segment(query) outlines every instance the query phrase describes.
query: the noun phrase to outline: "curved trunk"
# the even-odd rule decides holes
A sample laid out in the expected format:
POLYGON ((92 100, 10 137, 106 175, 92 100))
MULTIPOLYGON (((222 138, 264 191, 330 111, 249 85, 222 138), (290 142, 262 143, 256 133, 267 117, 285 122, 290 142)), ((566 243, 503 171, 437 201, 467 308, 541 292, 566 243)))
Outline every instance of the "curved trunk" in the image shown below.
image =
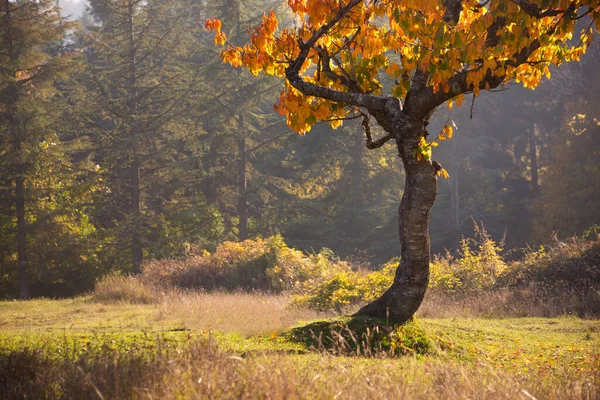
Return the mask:
POLYGON ((420 138, 425 132, 422 121, 405 121, 400 132, 396 135, 399 152, 404 166, 406 176, 404 192, 399 209, 399 225, 401 248, 401 262, 396 272, 393 284, 381 297, 359 310, 358 314, 369 315, 384 318, 397 323, 403 323, 410 320, 421 304, 427 288, 429 279, 430 245, 428 228, 430 212, 435 200, 437 192, 437 179, 430 161, 417 161, 414 155, 414 151, 419 145, 420 138))

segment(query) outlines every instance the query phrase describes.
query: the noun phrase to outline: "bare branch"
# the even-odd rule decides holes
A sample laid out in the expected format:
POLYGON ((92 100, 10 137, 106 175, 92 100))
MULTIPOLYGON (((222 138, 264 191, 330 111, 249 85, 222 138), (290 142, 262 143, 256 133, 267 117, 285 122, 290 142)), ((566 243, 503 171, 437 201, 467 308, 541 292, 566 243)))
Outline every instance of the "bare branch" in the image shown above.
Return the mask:
POLYGON ((519 6, 522 11, 531 16, 536 18, 540 18, 552 16, 557 16, 563 14, 565 10, 554 9, 550 9, 542 11, 538 6, 526 0, 508 0, 519 6))
POLYGON ((345 87, 354 92, 361 93, 365 93, 356 81, 349 77, 345 70, 344 71, 339 62, 334 56, 333 60, 337 67, 341 70, 344 75, 339 75, 331 70, 330 62, 332 58, 329 54, 326 48, 318 46, 317 50, 320 56, 321 62, 321 71, 332 80, 337 81, 344 85, 345 87))
POLYGON ((381 147, 390 140, 394 138, 394 135, 390 133, 375 141, 372 140, 372 135, 369 123, 370 119, 367 113, 359 112, 363 119, 362 124, 365 132, 366 138, 366 147, 369 149, 376 149, 381 147))

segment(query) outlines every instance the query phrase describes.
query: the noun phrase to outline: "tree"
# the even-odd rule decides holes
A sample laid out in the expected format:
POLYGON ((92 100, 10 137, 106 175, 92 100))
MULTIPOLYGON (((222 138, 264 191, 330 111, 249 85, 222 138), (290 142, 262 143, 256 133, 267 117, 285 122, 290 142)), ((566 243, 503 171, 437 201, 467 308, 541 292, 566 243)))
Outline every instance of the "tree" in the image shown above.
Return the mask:
POLYGON ((89 72, 87 83, 90 93, 84 104, 90 108, 87 128, 95 142, 97 159, 107 177, 115 202, 107 217, 126 239, 119 242, 127 243, 131 253, 131 263, 134 274, 140 272, 144 254, 151 231, 161 231, 156 226, 161 219, 150 213, 160 206, 152 207, 152 191, 154 185, 162 181, 164 191, 171 189, 164 183, 171 178, 160 173, 170 162, 172 148, 164 144, 182 131, 187 123, 181 118, 189 109, 189 95, 197 84, 197 72, 193 71, 193 33, 183 3, 160 0, 148 2, 137 0, 93 0, 91 14, 100 25, 89 28, 84 40, 87 45, 89 72))
POLYGON ((8 187, 14 185, 14 194, 11 198, 16 228, 16 254, 19 279, 19 297, 29 298, 28 244, 33 198, 29 192, 32 186, 40 186, 40 178, 49 166, 57 143, 55 128, 58 116, 53 113, 57 100, 55 83, 64 77, 70 63, 70 55, 51 55, 50 47, 63 40, 67 31, 73 26, 63 21, 54 0, 28 1, 15 1, 3 0, 0 12, 0 120, 0 164, 2 171, 0 181, 8 187))
MULTIPOLYGON (((598 5, 591 1, 545 1, 501 0, 497 1, 451 0, 442 1, 420 0, 373 1, 357 0, 290 0, 289 5, 297 17, 297 27, 278 30, 278 21, 273 13, 265 14, 262 23, 252 31, 251 43, 241 47, 229 43, 222 53, 223 60, 237 66, 244 66, 256 75, 261 72, 286 78, 285 87, 275 108, 287 118, 288 126, 300 132, 306 131, 318 121, 331 121, 332 125, 339 126, 344 118, 363 115, 367 148, 375 149, 394 139, 405 170, 405 187, 399 210, 400 222, 401 262, 392 285, 380 298, 361 309, 358 313, 383 317, 399 322, 409 320, 420 306, 428 283, 430 252, 428 228, 430 211, 437 194, 437 175, 446 173, 430 156, 437 141, 428 141, 426 126, 431 114, 444 103, 460 105, 466 93, 494 89, 513 79, 530 88, 536 87, 544 74, 549 76, 549 64, 579 59, 592 37, 592 24, 582 31, 578 40, 570 42, 578 20, 586 16, 600 25, 598 5), (387 132, 383 137, 373 140, 369 128, 369 115, 387 132), (384 72, 393 82, 389 86, 379 77, 384 72)), ((217 31, 215 43, 228 43, 219 20, 209 19, 204 27, 217 31)), ((445 126, 436 139, 444 140, 452 135, 452 126, 445 126)))
MULTIPOLYGON (((218 207, 223 219, 223 237, 244 240, 256 232, 256 221, 262 218, 262 214, 258 209, 264 206, 264 198, 271 197, 265 183, 268 179, 268 172, 257 170, 257 155, 274 146, 285 136, 289 135, 281 117, 272 113, 272 102, 264 101, 277 93, 279 82, 273 77, 251 80, 247 71, 224 68, 210 38, 204 33, 198 37, 198 47, 209 49, 198 60, 198 68, 202 69, 207 79, 205 93, 194 97, 198 103, 195 112, 201 122, 203 130, 199 132, 198 139, 204 150, 201 156, 205 174, 203 178, 207 199, 218 207)), ((265 3, 248 0, 213 1, 200 10, 205 17, 209 12, 226 23, 228 37, 242 40, 248 28, 260 22, 265 3)), ((272 2, 267 6, 275 6, 277 2, 272 2)))

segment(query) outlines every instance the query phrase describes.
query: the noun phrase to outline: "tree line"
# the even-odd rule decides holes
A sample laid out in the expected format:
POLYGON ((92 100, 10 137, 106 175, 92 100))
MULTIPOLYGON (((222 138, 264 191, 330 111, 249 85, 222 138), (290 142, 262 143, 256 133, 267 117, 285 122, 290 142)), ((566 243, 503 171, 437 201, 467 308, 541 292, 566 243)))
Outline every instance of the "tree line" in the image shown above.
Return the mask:
MULTIPOLYGON (((78 21, 63 18, 56 0, 2 0, 0 15, 0 287, 1 297, 67 296, 89 289, 100 275, 114 269, 137 273, 147 259, 182 257, 225 241, 282 233, 288 244, 311 252, 328 246, 341 256, 370 261, 385 261, 397 255, 397 200, 404 184, 396 172, 401 163, 392 145, 377 153, 368 152, 360 122, 347 120, 336 132, 324 123, 301 136, 286 128, 285 119, 272 110, 282 83, 272 76, 249 79, 250 72, 222 65, 211 34, 202 27, 208 17, 220 18, 230 42, 246 43, 249 29, 259 23, 265 9, 273 9, 290 27, 295 21, 278 2, 236 1, 93 0, 78 21)), ((528 96, 515 89, 497 98, 492 94, 477 98, 470 108, 437 112, 429 125, 432 132, 451 118, 459 130, 439 148, 437 156, 451 176, 441 184, 431 229, 434 252, 457 246, 461 235, 469 233, 472 218, 483 222, 491 233, 505 237, 512 248, 545 241, 554 230, 574 235, 599 221, 597 196, 600 190, 600 172, 597 167, 600 78, 593 65, 600 57, 596 46, 580 69, 558 68, 559 79, 528 96)))

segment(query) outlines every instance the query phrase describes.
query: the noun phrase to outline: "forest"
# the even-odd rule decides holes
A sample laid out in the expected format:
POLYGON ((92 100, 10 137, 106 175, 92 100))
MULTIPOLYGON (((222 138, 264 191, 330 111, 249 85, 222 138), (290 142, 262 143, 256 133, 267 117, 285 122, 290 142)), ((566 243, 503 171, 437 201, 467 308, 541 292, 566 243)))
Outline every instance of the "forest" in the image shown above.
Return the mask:
MULTIPOLYGON (((285 126, 285 119, 272 109, 282 85, 277 78, 259 77, 222 63, 212 35, 202 27, 209 16, 221 19, 229 37, 242 44, 250 28, 259 23, 265 8, 281 12, 284 21, 292 22, 283 4, 241 1, 229 2, 154 2, 147 8, 128 10, 128 2, 93 1, 78 8, 80 14, 63 17, 54 1, 38 2, 20 7, 8 0, 5 6, 17 8, 12 15, 3 11, 1 127, 0 134, 0 295, 5 298, 37 296, 64 297, 90 290, 97 278, 110 271, 138 272, 145 260, 181 258, 192 252, 213 251, 219 243, 281 234, 289 246, 311 253, 327 247, 340 257, 365 261, 375 267, 399 255, 397 209, 403 188, 402 168, 394 146, 368 151, 360 121, 348 120, 335 131, 325 122, 300 136, 285 126)), ((472 236, 473 222, 484 225, 487 231, 516 255, 523 249, 549 243, 555 234, 563 240, 600 224, 600 191, 598 106, 600 47, 594 42, 580 63, 566 63, 552 69, 552 77, 533 92, 512 83, 497 91, 468 97, 461 108, 440 107, 431 120, 428 131, 437 133, 448 120, 455 126, 455 136, 435 149, 435 156, 451 176, 439 182, 439 194, 431 215, 431 246, 434 254, 457 250, 462 236, 472 236)))
POLYGON ((12 398, 447 398, 596 398, 600 390, 600 95, 600 4, 595 0, 79 0, 0 0, 0 370, 0 391, 12 398), (404 367, 385 367, 379 361, 408 360, 404 367))

